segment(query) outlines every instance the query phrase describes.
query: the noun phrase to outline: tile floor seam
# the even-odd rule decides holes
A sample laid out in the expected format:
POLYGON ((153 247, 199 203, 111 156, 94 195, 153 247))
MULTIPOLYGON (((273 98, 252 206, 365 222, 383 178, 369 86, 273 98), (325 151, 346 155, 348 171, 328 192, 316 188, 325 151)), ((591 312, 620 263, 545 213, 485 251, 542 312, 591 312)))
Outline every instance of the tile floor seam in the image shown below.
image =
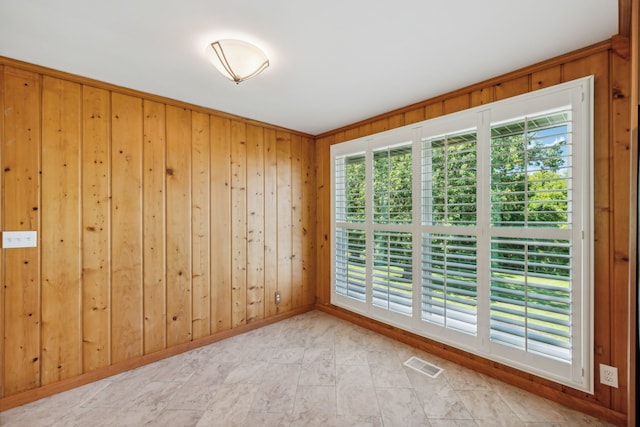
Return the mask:
POLYGON ((518 425, 605 426, 609 424, 531 394, 531 408, 513 406, 530 394, 525 390, 516 389, 480 374, 324 313, 313 311, 148 365, 10 410, 0 413, 0 423, 19 426, 70 426, 98 420, 99 425, 113 423, 130 426, 157 425, 204 426, 223 422, 235 414, 240 418, 228 425, 266 426, 279 425, 294 427, 312 425, 354 426, 360 424, 389 427, 414 415, 426 425, 475 425, 481 427, 511 421, 518 425), (444 368, 445 372, 434 380, 401 365, 408 355, 414 355, 444 368), (282 373, 282 387, 273 387, 275 395, 270 395, 267 382, 278 378, 282 373), (485 398, 490 409, 485 413, 481 411, 482 402, 473 403, 478 398, 485 398), (270 377, 266 375, 271 363, 280 370, 270 377), (254 400, 263 398, 277 401, 254 405, 254 400), (539 408, 555 411, 550 415, 534 413, 539 408), (486 419, 506 413, 509 419, 486 419), (358 378, 365 369, 369 370, 364 378, 358 378), (143 406, 129 405, 130 400, 143 406))

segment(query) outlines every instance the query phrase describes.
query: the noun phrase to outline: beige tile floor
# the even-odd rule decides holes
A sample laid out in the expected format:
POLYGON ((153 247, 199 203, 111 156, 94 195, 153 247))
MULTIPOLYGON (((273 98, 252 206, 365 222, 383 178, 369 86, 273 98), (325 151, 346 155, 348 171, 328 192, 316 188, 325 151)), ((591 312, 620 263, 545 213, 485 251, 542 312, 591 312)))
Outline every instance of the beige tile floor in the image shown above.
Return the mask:
POLYGON ((0 425, 21 427, 56 426, 328 426, 356 427, 361 426, 604 426, 608 424, 574 411, 333 317, 321 312, 313 311, 281 322, 29 404, 0 413, 0 425), (444 373, 433 379, 402 365, 412 355, 444 368, 444 373))

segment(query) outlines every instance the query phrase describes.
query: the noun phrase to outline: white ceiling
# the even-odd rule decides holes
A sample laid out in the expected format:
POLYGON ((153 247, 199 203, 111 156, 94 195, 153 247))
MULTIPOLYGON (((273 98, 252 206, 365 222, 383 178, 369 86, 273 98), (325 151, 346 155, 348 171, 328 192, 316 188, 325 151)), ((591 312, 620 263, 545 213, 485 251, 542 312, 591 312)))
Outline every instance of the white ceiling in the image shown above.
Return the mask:
POLYGON ((374 0, 104 0, 0 0, 0 55, 163 96, 315 135, 608 39, 617 32, 618 0, 374 0), (238 85, 222 77, 204 56, 206 44, 221 38, 244 38, 264 48, 272 65, 258 77, 238 85))

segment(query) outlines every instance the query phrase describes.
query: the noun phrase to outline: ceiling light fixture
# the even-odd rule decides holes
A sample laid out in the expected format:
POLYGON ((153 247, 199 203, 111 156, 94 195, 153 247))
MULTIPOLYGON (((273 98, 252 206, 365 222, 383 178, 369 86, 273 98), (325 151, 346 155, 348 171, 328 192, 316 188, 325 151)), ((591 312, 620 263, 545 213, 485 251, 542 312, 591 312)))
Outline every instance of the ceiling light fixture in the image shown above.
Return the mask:
POLYGON ((254 45, 241 40, 229 39, 223 39, 211 43, 208 47, 208 54, 209 58, 215 67, 226 77, 238 84, 257 75, 269 66, 269 61, 264 52, 254 45))

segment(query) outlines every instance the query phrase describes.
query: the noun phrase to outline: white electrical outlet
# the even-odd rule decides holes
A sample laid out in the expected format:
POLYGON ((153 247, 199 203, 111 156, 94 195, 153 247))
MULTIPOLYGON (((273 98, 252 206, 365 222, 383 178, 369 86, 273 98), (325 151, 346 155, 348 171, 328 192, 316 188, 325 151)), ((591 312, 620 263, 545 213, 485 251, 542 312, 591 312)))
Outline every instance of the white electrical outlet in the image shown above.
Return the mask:
POLYGON ((608 366, 609 365, 600 364, 600 383, 616 388, 618 388, 618 371, 616 367, 608 366))

